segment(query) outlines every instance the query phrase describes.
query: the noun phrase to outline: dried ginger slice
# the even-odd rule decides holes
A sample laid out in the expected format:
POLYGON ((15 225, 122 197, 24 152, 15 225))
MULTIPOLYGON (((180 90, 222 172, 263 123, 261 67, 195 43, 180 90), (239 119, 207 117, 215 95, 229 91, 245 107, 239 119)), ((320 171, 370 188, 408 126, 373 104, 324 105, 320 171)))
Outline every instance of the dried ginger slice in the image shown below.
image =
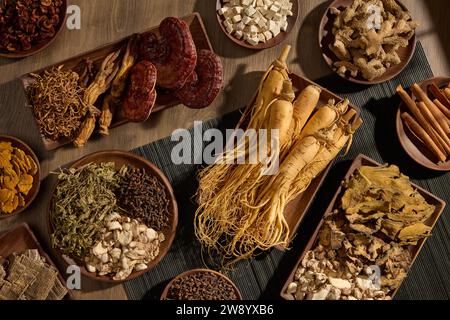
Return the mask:
POLYGON ((14 192, 8 189, 0 189, 0 204, 2 204, 7 202, 11 199, 14 194, 14 192))
POLYGON ((20 176, 20 180, 18 184, 18 188, 21 193, 25 195, 27 195, 31 189, 33 185, 33 178, 32 176, 27 174, 24 174, 20 176))
POLYGON ((0 142, 0 151, 8 151, 10 154, 13 150, 12 143, 10 142, 0 142))

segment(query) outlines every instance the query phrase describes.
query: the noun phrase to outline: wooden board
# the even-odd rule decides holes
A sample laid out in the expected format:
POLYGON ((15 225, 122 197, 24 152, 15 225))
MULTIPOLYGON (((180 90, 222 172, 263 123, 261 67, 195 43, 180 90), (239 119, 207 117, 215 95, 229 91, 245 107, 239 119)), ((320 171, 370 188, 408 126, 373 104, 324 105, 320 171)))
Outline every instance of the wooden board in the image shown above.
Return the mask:
MULTIPOLYGON (((38 241, 34 234, 30 228, 27 223, 22 223, 0 234, 0 257, 5 258, 9 256, 14 253, 21 253, 30 249, 37 249, 40 255, 45 258, 46 262, 57 270, 59 270, 54 263, 46 253, 38 241)), ((68 293, 64 299, 73 299, 72 291, 71 293, 70 289, 68 293)), ((58 271, 58 278, 63 284, 67 283, 58 271)))
MULTIPOLYGON (((27 91, 30 85, 34 80, 31 74, 41 74, 47 70, 63 65, 67 69, 72 69, 79 65, 84 59, 90 59, 97 66, 111 53, 125 47, 131 35, 122 39, 93 50, 60 62, 42 69, 26 74, 20 77, 27 99, 26 107, 31 110, 32 105, 28 98, 27 91)), ((197 50, 205 49, 213 51, 212 46, 209 39, 203 22, 201 17, 198 13, 194 13, 187 16, 180 18, 188 24, 196 46, 197 50)), ((176 106, 181 102, 171 94, 166 92, 158 91, 158 95, 157 100, 152 112, 154 113, 176 106)), ((62 139, 55 141, 47 139, 41 136, 46 151, 54 150, 72 142, 72 140, 66 139, 62 139)), ((129 122, 125 119, 116 117, 112 122, 111 129, 129 122)), ((140 33, 153 32, 159 34, 158 26, 143 31, 140 33)), ((101 110, 101 98, 95 105, 101 110)))
MULTIPOLYGON (((291 233, 290 242, 295 236, 298 228, 305 215, 312 203, 319 189, 322 185, 333 163, 330 163, 324 171, 312 181, 307 190, 299 195, 286 206, 284 214, 290 229, 290 235, 291 233)), ((297 97, 301 91, 311 84, 320 87, 322 90, 319 102, 316 108, 328 103, 329 99, 333 99, 337 102, 344 100, 344 99, 304 77, 291 73, 290 76, 296 96, 297 97)), ((245 111, 238 125, 238 128, 245 128, 249 120, 250 111, 256 97, 256 95, 252 102, 245 111)), ((359 109, 350 103, 350 107, 356 110, 359 115, 359 109)), ((278 246, 277 249, 281 250, 285 250, 286 248, 282 246, 278 246)))
MULTIPOLYGON (((322 219, 300 257, 296 266, 292 271, 283 287, 280 295, 284 299, 289 300, 293 300, 292 295, 287 293, 288 286, 293 281, 296 270, 298 269, 307 252, 314 249, 318 241, 318 236, 321 229, 324 224, 326 218, 331 215, 344 191, 342 185, 341 185, 335 194, 322 219)), ((435 211, 425 223, 427 225, 434 228, 445 207, 446 203, 426 190, 412 183, 413 188, 417 190, 424 198, 428 203, 435 206, 435 211)), ((346 181, 360 168, 363 166, 379 166, 382 165, 364 155, 360 154, 354 161, 351 166, 344 179, 346 181)), ((413 265, 427 239, 428 238, 426 238, 419 240, 417 245, 408 247, 412 257, 411 266, 413 265)), ((392 296, 396 295, 398 289, 393 292, 392 296)))

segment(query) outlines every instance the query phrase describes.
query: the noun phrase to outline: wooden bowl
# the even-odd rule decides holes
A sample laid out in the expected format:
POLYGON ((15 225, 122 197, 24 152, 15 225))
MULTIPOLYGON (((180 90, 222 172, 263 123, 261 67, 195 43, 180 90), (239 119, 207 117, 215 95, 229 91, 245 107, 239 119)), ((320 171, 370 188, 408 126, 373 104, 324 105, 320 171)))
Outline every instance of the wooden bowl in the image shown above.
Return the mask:
POLYGON ((286 32, 282 32, 278 35, 265 43, 260 43, 254 47, 245 41, 237 39, 233 35, 228 33, 226 29, 223 25, 224 17, 218 14, 218 10, 223 7, 225 1, 221 0, 216 0, 216 16, 219 24, 222 30, 227 36, 227 37, 240 46, 250 49, 259 50, 270 48, 275 46, 283 42, 289 35, 292 31, 294 27, 297 23, 299 16, 299 0, 291 0, 293 4, 293 9, 292 7, 293 16, 287 18, 288 23, 288 27, 286 32))
MULTIPOLYGON (((323 58, 329 67, 337 74, 335 67, 332 65, 339 60, 333 52, 329 49, 329 45, 333 43, 334 39, 332 32, 332 27, 334 19, 329 10, 333 7, 341 8, 350 6, 353 1, 351 0, 335 0, 330 5, 324 14, 320 24, 319 35, 319 45, 321 49, 323 58)), ((404 48, 400 48, 397 52, 401 60, 400 64, 391 67, 381 76, 370 81, 364 78, 360 75, 353 77, 347 73, 345 76, 339 75, 343 78, 354 83, 366 85, 370 85, 382 83, 390 80, 400 74, 409 63, 413 56, 415 51, 417 39, 415 34, 413 38, 409 42, 408 46, 404 48)), ((407 9, 401 2, 397 0, 397 2, 403 9, 407 11, 407 9)))
MULTIPOLYGON (((42 247, 34 234, 28 224, 24 223, 21 223, 6 231, 0 234, 0 256, 5 258, 9 256, 14 253, 23 252, 32 249, 37 249, 40 255, 45 258, 47 264, 52 265, 57 271, 58 269, 55 264, 47 254, 42 247)), ((69 289, 65 299, 74 299, 74 296, 71 290, 69 289)), ((64 284, 66 283, 62 274, 58 271, 58 277, 60 281, 64 284)))
MULTIPOLYGON (((84 157, 72 164, 70 168, 79 168, 91 163, 97 163, 114 162, 118 171, 124 165, 128 165, 135 168, 141 169, 145 169, 146 173, 156 176, 160 182, 164 185, 169 201, 170 220, 167 228, 159 231, 165 235, 165 240, 161 243, 159 255, 152 261, 148 263, 148 268, 145 270, 133 272, 129 277, 124 280, 114 280, 112 275, 99 276, 95 273, 88 272, 82 261, 78 261, 64 254, 57 248, 55 248, 57 253, 68 266, 76 264, 80 266, 81 272, 84 276, 98 281, 112 283, 119 283, 137 278, 155 267, 164 257, 170 249, 175 236, 178 222, 178 208, 175 196, 173 190, 169 181, 162 171, 155 165, 147 160, 132 153, 123 151, 102 151, 91 154, 84 157)), ((51 209, 53 200, 52 196, 48 209, 47 216, 48 229, 51 235, 54 229, 51 219, 51 209)), ((53 195, 57 187, 57 183, 54 184, 53 195)))
POLYGON ((31 56, 47 48, 56 38, 59 35, 66 23, 67 13, 67 0, 62 0, 62 4, 60 10, 60 20, 59 24, 55 28, 55 33, 53 37, 39 44, 35 45, 30 49, 25 51, 21 51, 11 52, 6 50, 0 49, 0 57, 7 58, 16 59, 31 56))
POLYGON ((4 135, 0 135, 0 142, 10 142, 13 147, 23 150, 25 154, 29 156, 33 159, 36 164, 37 168, 37 173, 33 177, 33 185, 27 196, 24 197, 25 201, 25 205, 22 207, 18 207, 13 213, 9 214, 4 214, 0 213, 0 220, 9 218, 17 215, 25 211, 31 204, 35 199, 38 193, 40 188, 41 172, 40 164, 38 159, 36 155, 30 147, 24 142, 16 138, 9 136, 4 135))
MULTIPOLYGON (((295 268, 293 269, 284 285, 280 295, 284 300, 293 300, 292 295, 287 293, 288 286, 294 279, 296 271, 300 266, 307 252, 314 249, 319 240, 319 234, 324 223, 327 217, 332 214, 334 209, 336 209, 343 194, 343 185, 341 184, 323 216, 314 233, 299 258, 295 268)), ((443 200, 437 197, 426 190, 412 183, 413 188, 424 197, 425 200, 430 204, 435 206, 435 210, 428 220, 424 222, 427 226, 434 228, 445 208, 446 204, 443 200)), ((364 155, 362 153, 356 157, 343 180, 346 181, 359 169, 363 166, 377 167, 382 165, 364 155)), ((410 252, 412 258, 411 262, 410 269, 419 255, 421 250, 428 238, 423 238, 418 241, 417 245, 412 245, 405 248, 410 252)), ((399 289, 392 291, 392 297, 394 297, 398 290, 399 289)))
MULTIPOLYGON (((408 109, 402 101, 399 107, 396 120, 397 135, 402 146, 408 155, 417 163, 429 169, 437 171, 450 171, 450 160, 444 163, 436 163, 435 157, 433 155, 416 136, 416 135, 405 126, 400 115, 408 109)), ((450 77, 435 77, 419 83, 419 86, 427 93, 429 85, 434 84, 439 87, 446 86, 450 83, 450 77)), ((413 99, 416 99, 413 94, 413 99)))
POLYGON ((216 275, 225 280, 230 284, 231 284, 235 291, 236 295, 239 298, 236 300, 242 300, 242 296, 239 290, 233 282, 229 278, 222 274, 216 271, 208 269, 192 269, 181 274, 172 279, 166 286, 161 296, 161 300, 168 300, 167 297, 169 290, 175 281, 181 278, 189 276, 193 274, 200 273, 208 273, 216 275))

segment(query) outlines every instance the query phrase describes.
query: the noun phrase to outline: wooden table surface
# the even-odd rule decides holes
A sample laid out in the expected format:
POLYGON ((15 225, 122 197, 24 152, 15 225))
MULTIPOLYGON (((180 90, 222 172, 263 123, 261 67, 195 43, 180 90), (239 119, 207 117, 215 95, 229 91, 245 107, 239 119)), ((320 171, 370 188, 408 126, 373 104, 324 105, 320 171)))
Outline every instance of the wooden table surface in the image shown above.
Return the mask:
MULTIPOLYGON (((44 177, 59 167, 94 151, 109 149, 118 149, 129 150, 169 135, 176 129, 193 127, 193 121, 210 119, 232 111, 245 105, 255 90, 262 73, 277 55, 280 48, 278 47, 259 52, 238 47, 229 40, 220 30, 215 17, 215 0, 69 0, 70 4, 78 5, 81 9, 81 30, 65 29, 49 48, 35 56, 20 60, 12 60, 0 59, 0 134, 8 134, 24 140, 35 150, 41 162, 44 177), (203 110, 190 110, 180 105, 153 116, 145 124, 131 124, 112 130, 110 137, 90 141, 84 149, 76 149, 70 146, 51 152, 46 152, 42 145, 30 111, 24 107, 25 99, 20 83, 16 78, 21 75, 46 66, 156 25, 166 16, 183 16, 194 11, 199 12, 204 20, 214 49, 222 58, 224 65, 225 87, 221 95, 210 108, 203 110)), ((450 26, 448 15, 449 3, 445 0, 422 1, 414 0, 402 0, 410 10, 414 18, 420 22, 418 37, 424 46, 429 61, 436 75, 450 75, 450 26)), ((331 72, 322 60, 318 46, 318 25, 329 1, 315 0, 300 0, 300 18, 298 24, 286 41, 294 47, 289 60, 291 70, 313 79, 327 75, 331 72)), ((38 199, 33 204, 24 214, 12 219, 0 221, 0 232, 18 223, 24 221, 28 222, 44 245, 48 248, 47 228, 45 222, 46 208, 50 194, 48 181, 44 180, 38 199)), ((78 299, 127 299, 125 292, 121 285, 112 286, 96 283, 83 278, 81 292, 75 293, 78 299)))

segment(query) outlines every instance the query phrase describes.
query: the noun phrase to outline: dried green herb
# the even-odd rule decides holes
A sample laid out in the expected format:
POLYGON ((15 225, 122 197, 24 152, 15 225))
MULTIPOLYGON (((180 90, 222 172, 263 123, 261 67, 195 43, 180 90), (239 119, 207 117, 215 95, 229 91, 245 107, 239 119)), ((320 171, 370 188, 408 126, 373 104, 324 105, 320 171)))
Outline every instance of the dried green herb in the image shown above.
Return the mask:
POLYGON ((127 168, 125 167, 119 172, 116 171, 114 163, 103 163, 101 164, 90 164, 79 169, 70 168, 59 173, 58 178, 58 182, 52 203, 51 212, 51 219, 54 232, 52 235, 52 245, 60 249, 63 253, 79 259, 83 258, 88 251, 98 239, 99 231, 103 226, 103 221, 106 216, 117 210, 117 204, 116 197, 114 192, 117 187, 121 177, 125 172, 127 168))

